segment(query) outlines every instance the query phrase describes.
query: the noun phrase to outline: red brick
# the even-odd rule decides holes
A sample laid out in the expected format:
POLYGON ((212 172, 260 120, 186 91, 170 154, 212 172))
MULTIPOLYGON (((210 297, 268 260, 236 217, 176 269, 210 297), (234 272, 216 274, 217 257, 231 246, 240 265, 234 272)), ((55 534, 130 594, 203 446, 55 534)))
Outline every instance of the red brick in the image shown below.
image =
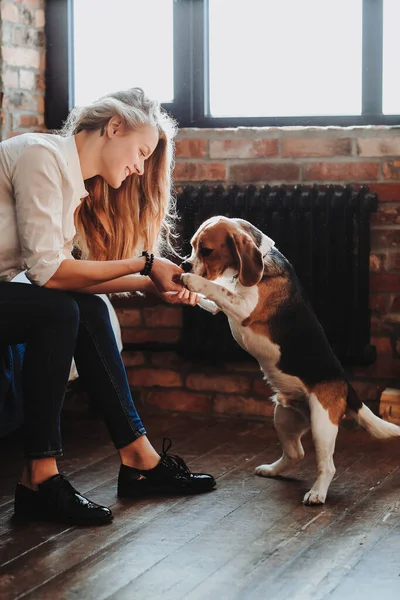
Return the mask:
POLYGON ((176 181, 224 181, 226 178, 226 168, 225 164, 221 163, 195 162, 176 162, 173 176, 176 181))
POLYGON ((149 306, 154 306, 165 305, 163 301, 157 296, 151 294, 147 296, 128 296, 124 295, 120 296, 115 296, 111 298, 112 305, 116 308, 126 309, 129 310, 137 308, 142 310, 142 309, 149 306))
POLYGON ((260 367, 258 363, 255 358, 249 356, 249 360, 244 362, 230 362, 224 363, 224 370, 228 372, 233 372, 256 373, 260 373, 260 367))
POLYGON ((121 327, 134 327, 138 326, 142 324, 142 320, 141 311, 137 309, 124 309, 116 308, 115 310, 121 327))
POLYGON ((400 269, 400 253, 398 252, 388 253, 388 270, 391 271, 399 271, 400 269))
POLYGON ((345 138, 295 138, 291 139, 282 139, 282 157, 320 157, 343 156, 350 156, 352 153, 352 143, 351 139, 345 138))
POLYGON ((247 396, 234 396, 219 394, 214 398, 214 410, 216 413, 240 415, 248 415, 271 418, 274 413, 274 405, 271 401, 265 400, 260 400, 247 396))
POLYGON ((396 359, 386 355, 379 356, 378 354, 377 361, 373 364, 366 367, 355 367, 351 370, 355 376, 359 377, 383 379, 398 379, 400 374, 400 359, 396 359))
POLYGON ((260 378, 253 381, 252 387, 252 391, 257 394, 267 398, 269 398, 274 395, 273 391, 266 382, 265 380, 260 378))
POLYGON ((239 375, 211 375, 199 373, 189 374, 186 380, 186 386, 190 389, 198 391, 215 391, 233 393, 243 393, 248 391, 250 387, 250 383, 247 377, 239 375))
POLYGON ((145 362, 145 356, 143 352, 130 351, 124 350, 122 353, 122 357, 125 367, 130 367, 143 365, 145 362))
POLYGON ((45 75, 43 72, 39 72, 41 73, 36 74, 35 81, 35 86, 36 90, 44 92, 45 90, 45 75))
POLYGON ((19 2, 23 2, 23 4, 28 6, 35 7, 39 8, 39 7, 43 6, 43 0, 19 0, 19 2))
POLYGON ((168 368, 172 368, 181 371, 196 370, 198 367, 198 363, 190 361, 186 359, 176 352, 167 352, 161 351, 159 352, 155 351, 151 353, 151 363, 157 367, 168 368))
POLYGON ((390 338, 386 337, 372 337, 370 343, 376 347, 377 354, 381 355, 383 354, 387 354, 392 355, 392 347, 391 343, 390 338))
POLYGON ((2 79, 3 87, 6 88, 18 88, 19 86, 18 70, 6 69, 4 69, 3 72, 2 79))
POLYGON ((230 167, 229 180, 235 182, 250 182, 252 181, 257 182, 280 181, 284 182, 293 181, 298 181, 300 174, 299 166, 293 163, 285 162, 276 163, 270 162, 261 162, 259 163, 241 163, 235 164, 230 167))
POLYGON ((371 273, 370 278, 370 287, 371 291, 376 292, 383 292, 400 293, 400 275, 388 273, 371 273))
POLYGON ((33 115, 26 114, 24 115, 20 115, 19 118, 19 127, 22 128, 29 128, 34 127, 39 125, 39 120, 37 116, 33 115))
POLYGON ((375 382, 371 380, 367 380, 359 381, 351 379, 351 383, 358 395, 361 400, 366 403, 375 402, 379 399, 382 392, 385 386, 384 384, 380 384, 375 382))
POLYGON ((45 108, 44 96, 38 96, 37 99, 37 110, 40 114, 44 114, 45 108))
POLYGON ((36 112, 39 112, 38 107, 38 102, 36 97, 31 93, 27 91, 12 90, 4 96, 3 103, 3 107, 11 111, 20 110, 36 112))
POLYGON ((182 380, 180 374, 175 371, 164 369, 142 368, 134 369, 136 368, 127 370, 129 384, 135 387, 182 387, 182 380))
POLYGON ((372 229, 371 232, 371 247, 374 251, 381 250, 387 248, 395 248, 400 247, 400 229, 372 229))
POLYGON ((182 324, 182 307, 169 307, 162 305, 158 306, 145 308, 143 312, 145 325, 148 327, 180 327, 182 324))
POLYGON ((176 157, 182 158, 202 158, 206 156, 207 152, 207 141, 203 139, 189 138, 181 138, 176 141, 176 146, 175 151, 176 157))
POLYGON ((384 325, 382 315, 376 312, 372 313, 371 314, 370 320, 371 324, 371 334, 374 335, 382 335, 382 333, 384 329, 384 325))
POLYGON ((382 314, 386 314, 388 308, 389 296, 384 294, 370 294, 369 302, 369 306, 370 310, 377 311, 382 314))
POLYGON ((40 54, 39 50, 31 48, 23 48, 3 46, 2 49, 2 56, 4 63, 10 66, 14 66, 30 68, 34 68, 38 69, 40 65, 40 54))
POLYGON ((382 164, 382 170, 384 178, 385 179, 400 180, 400 160, 394 160, 390 161, 384 162, 382 164))
POLYGON ((391 205, 379 204, 377 213, 371 213, 371 224, 375 225, 400 224, 400 205, 395 206, 391 205))
POLYGON ((390 307, 389 313, 399 313, 400 311, 400 296, 398 295, 394 297, 390 307))
POLYGON ((36 75, 34 71, 29 71, 24 69, 20 69, 19 78, 19 84, 22 89, 34 90, 36 86, 36 75))
POLYGON ((161 367, 171 367, 175 368, 182 365, 182 358, 175 352, 153 352, 151 355, 151 363, 156 366, 161 367))
POLYGON ((252 158, 273 157, 278 156, 279 148, 277 139, 236 139, 232 140, 210 140, 210 158, 217 158, 226 159, 231 158, 241 158, 245 159, 252 158))
POLYGON ((10 3, 6 3, 2 2, 1 13, 1 17, 2 21, 8 21, 14 23, 19 23, 20 20, 18 7, 14 4, 10 3))
POLYGON ((122 328, 122 337, 123 343, 144 343, 148 342, 165 343, 177 343, 181 337, 181 330, 178 328, 122 328))
POLYGON ((34 47, 39 48, 41 44, 41 40, 39 40, 38 32, 36 29, 24 27, 15 27, 14 25, 11 34, 11 41, 13 46, 20 47, 34 47))
POLYGON ((371 272, 380 272, 386 270, 387 256, 386 254, 382 253, 380 254, 372 254, 370 255, 369 266, 371 272))
POLYGON ((303 171, 303 181, 323 181, 361 181, 376 180, 379 175, 379 164, 371 162, 345 162, 341 163, 327 162, 319 162, 304 166, 303 171))
POLYGON ((372 251, 376 252, 376 251, 388 248, 391 246, 392 234, 392 230, 375 229, 371 231, 371 247, 372 251))
POLYGON ((43 10, 40 9, 36 11, 35 16, 35 24, 37 28, 43 28, 45 24, 45 15, 43 10))
POLYGON ((211 412, 211 395, 199 394, 182 390, 160 390, 148 393, 147 400, 150 404, 166 409, 171 410, 196 412, 205 414, 211 412))
POLYGON ((374 183, 368 185, 370 192, 378 194, 378 200, 381 202, 391 202, 395 201, 400 202, 400 183, 374 183))
POLYGON ((390 242, 391 240, 391 247, 395 248, 400 247, 400 229, 393 229, 391 230, 390 242))
POLYGON ((400 140, 398 136, 390 138, 362 138, 358 139, 357 144, 358 152, 359 156, 370 157, 392 156, 396 156, 400 155, 400 140))

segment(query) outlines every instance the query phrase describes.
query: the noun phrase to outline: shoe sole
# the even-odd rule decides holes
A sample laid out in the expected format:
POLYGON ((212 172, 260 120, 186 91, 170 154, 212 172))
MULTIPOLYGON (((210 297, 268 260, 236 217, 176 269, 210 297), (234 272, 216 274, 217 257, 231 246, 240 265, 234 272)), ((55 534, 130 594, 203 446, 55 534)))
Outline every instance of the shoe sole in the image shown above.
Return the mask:
POLYGON ((200 490, 188 489, 180 489, 172 488, 168 489, 164 488, 152 487, 149 486, 144 489, 137 489, 131 492, 127 493, 123 493, 118 490, 117 494, 119 498, 141 498, 153 496, 180 496, 197 495, 210 492, 214 490, 216 485, 215 481, 213 485, 205 489, 200 490))
POLYGON ((20 522, 40 522, 55 523, 73 526, 99 526, 108 524, 113 521, 113 515, 106 518, 96 519, 84 519, 80 520, 76 519, 62 518, 53 517, 48 515, 43 515, 24 513, 19 513, 15 512, 13 515, 13 520, 20 522))

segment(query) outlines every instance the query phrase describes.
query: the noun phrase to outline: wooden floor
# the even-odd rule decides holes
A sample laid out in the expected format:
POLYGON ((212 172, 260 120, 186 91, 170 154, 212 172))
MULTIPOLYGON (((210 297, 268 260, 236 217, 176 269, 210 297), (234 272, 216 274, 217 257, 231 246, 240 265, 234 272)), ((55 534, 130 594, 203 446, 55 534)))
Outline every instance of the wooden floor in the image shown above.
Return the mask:
POLYGON ((260 599, 299 600, 328 598, 334 600, 392 600, 400 598, 400 439, 387 443, 371 440, 365 432, 341 428, 336 455, 337 471, 326 506, 313 508, 301 506, 301 498, 315 479, 315 461, 310 438, 305 439, 306 458, 289 479, 266 479, 253 476, 254 466, 277 458, 280 452, 276 434, 271 426, 255 422, 190 419, 180 415, 147 415, 145 423, 157 448, 166 434, 175 441, 172 451, 181 454, 193 469, 209 471, 218 478, 217 490, 202 496, 119 502, 116 496, 116 478, 118 461, 101 422, 86 416, 64 418, 64 441, 66 457, 60 465, 74 485, 93 500, 113 507, 115 518, 111 525, 98 528, 80 528, 49 524, 16 525, 12 522, 14 485, 19 466, 19 439, 15 436, 0 442, 0 599, 5 600, 20 598, 43 600, 135 600, 177 599, 204 600, 260 599))

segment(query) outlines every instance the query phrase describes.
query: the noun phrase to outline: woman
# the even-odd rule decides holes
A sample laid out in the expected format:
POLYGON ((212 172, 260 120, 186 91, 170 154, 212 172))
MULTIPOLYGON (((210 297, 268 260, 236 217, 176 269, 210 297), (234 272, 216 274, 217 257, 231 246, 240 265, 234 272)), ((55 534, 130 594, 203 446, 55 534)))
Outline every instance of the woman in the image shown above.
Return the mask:
POLYGON ((182 270, 171 262, 154 255, 163 227, 169 233, 168 217, 174 124, 157 103, 148 99, 140 88, 135 88, 104 97, 85 108, 76 108, 70 114, 61 135, 28 133, 0 143, 0 339, 2 347, 25 341, 26 349, 23 368, 25 464, 15 495, 15 515, 33 519, 47 518, 79 524, 101 524, 112 520, 111 511, 88 500, 78 493, 58 470, 56 460, 62 453, 60 434, 60 414, 73 355, 82 382, 101 410, 112 439, 121 459, 117 493, 122 497, 136 497, 153 493, 196 493, 210 490, 216 483, 211 475, 191 473, 180 457, 169 455, 167 448, 159 455, 151 445, 133 402, 105 303, 95 294, 138 291, 156 293, 169 302, 195 305, 199 299, 174 281, 182 270), (23 270, 33 285, 11 282, 23 270), (73 260, 73 240, 80 247, 82 260, 73 260))

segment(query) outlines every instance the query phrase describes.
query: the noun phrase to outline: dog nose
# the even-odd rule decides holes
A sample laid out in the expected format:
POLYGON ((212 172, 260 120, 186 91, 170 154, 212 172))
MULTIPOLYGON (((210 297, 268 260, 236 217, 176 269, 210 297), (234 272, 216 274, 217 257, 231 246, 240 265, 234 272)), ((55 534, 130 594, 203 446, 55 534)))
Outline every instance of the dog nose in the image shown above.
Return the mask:
POLYGON ((192 269, 192 264, 190 262, 186 261, 185 261, 181 264, 181 268, 187 273, 191 271, 192 269))

